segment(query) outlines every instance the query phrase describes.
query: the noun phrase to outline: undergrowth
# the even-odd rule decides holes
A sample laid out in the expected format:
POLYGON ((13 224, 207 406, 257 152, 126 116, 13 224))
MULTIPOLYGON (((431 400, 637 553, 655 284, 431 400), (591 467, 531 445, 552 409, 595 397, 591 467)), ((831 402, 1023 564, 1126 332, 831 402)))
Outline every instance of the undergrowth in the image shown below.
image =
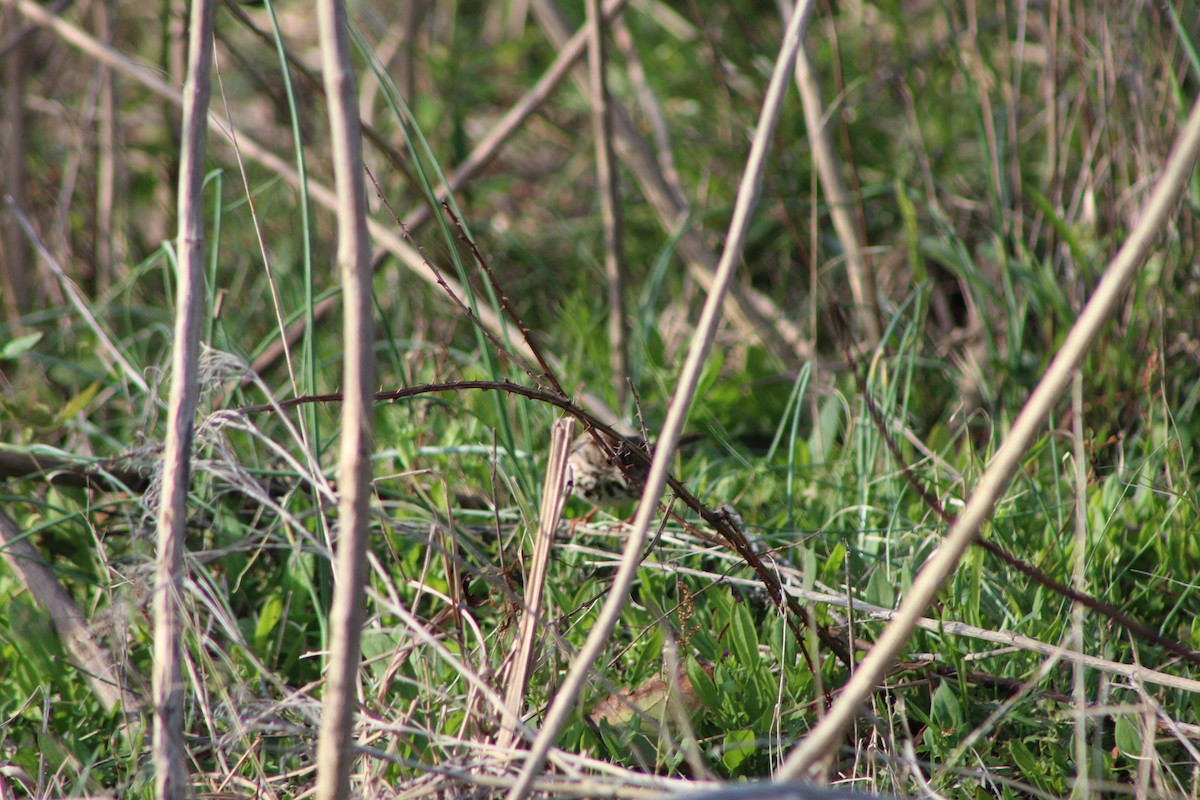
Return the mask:
MULTIPOLYGON (((885 303, 883 341, 862 348, 844 334, 851 303, 842 251, 815 183, 799 102, 787 106, 740 278, 804 336, 813 357, 782 360, 753 329, 729 320, 720 330, 688 424, 705 438, 678 458, 674 472, 709 508, 725 507, 788 589, 861 658, 913 580, 966 498, 1132 224, 1197 88, 1192 4, 1173 9, 1066 6, 1053 26, 1045 8, 877 5, 818 10, 809 37, 885 303)), ((338 296, 330 265, 332 218, 261 164, 248 163, 248 192, 227 150, 211 155, 207 349, 190 490, 186 591, 186 741, 195 792, 297 797, 312 785, 336 531, 336 401, 245 413, 240 408, 338 390, 342 349, 337 307, 317 318, 319 302, 338 296), (313 318, 285 359, 264 360, 286 325, 313 318)), ((435 221, 406 233, 378 201, 377 218, 467 288, 466 303, 501 313, 496 291, 454 227, 463 224, 569 394, 593 397, 652 434, 663 420, 704 294, 627 166, 621 178, 629 273, 631 376, 612 375, 587 97, 565 84, 445 211, 430 192, 554 57, 533 17, 504 26, 499 11, 460 7, 451 21, 430 11, 401 50, 415 57, 404 73, 386 9, 362 8, 358 33, 370 121, 398 151, 403 170, 375 150, 366 157, 388 203, 401 211, 426 205, 435 221), (628 376, 638 402, 617 408, 628 376)), ((358 792, 371 797, 503 790, 493 750, 541 496, 546 444, 559 409, 505 391, 444 391, 376 406, 371 564, 360 693, 358 792)), ((82 210, 60 219, 53 202, 73 140, 40 117, 29 146, 30 216, 75 280, 41 284, 36 302, 0 326, 0 455, 128 459, 148 487, 60 486, 39 470, 7 481, 1 510, 13 519, 109 649, 135 693, 150 686, 156 447, 162 440, 175 277, 164 196, 171 197, 170 145, 135 122, 158 102, 132 88, 118 109, 127 157, 121 236, 127 258, 109 266, 91 262, 94 212, 95 163, 80 156, 82 210)), ((960 798, 1074 795, 1087 775, 1089 794, 1191 796, 1197 788, 1200 683, 1164 684, 1159 673, 1197 681, 1197 667, 1091 610, 1074 638, 1071 601, 974 548, 947 585, 824 777, 857 790, 960 798)), ((1062 584, 1073 585, 1189 649, 1200 650, 1194 406, 1200 398, 1196 183, 1081 371, 1081 404, 1064 397, 981 536, 1062 584), (1078 515, 1084 514, 1084 570, 1074 574, 1078 515), (1085 463, 1074 457, 1079 414, 1085 463)), ((693 780, 768 778, 851 674, 810 632, 800 642, 754 572, 678 502, 641 566, 631 601, 558 748, 546 794, 633 793, 693 780)), ((707 12, 637 3, 624 20, 664 119, 691 214, 679 221, 716 251, 781 28, 771 9, 737 3, 707 12)), ((28 795, 151 796, 146 726, 100 703, 45 612, 9 565, 0 569, 0 780, 28 795)), ((383 391, 466 379, 535 384, 511 339, 498 348, 413 265, 384 253, 376 274, 377 362, 383 391)), ((535 729, 606 596, 632 507, 579 521, 590 506, 573 498, 555 539, 525 718, 535 729)), ((290 119, 275 53, 224 12, 219 20, 223 91, 240 124, 290 159, 299 133, 314 181, 327 181, 322 100, 292 73, 303 113, 290 119)), ((27 106, 62 94, 53 116, 81 120, 86 79, 53 62, 27 79, 27 106)), ((654 123, 616 47, 610 88, 647 135, 654 123)), ((304 10, 280 5, 287 47, 304 54, 314 39, 304 10)), ((117 46, 155 63, 153 52, 120 17, 117 46)), ((87 63, 47 35, 36 47, 74 64, 87 63)), ((254 23, 271 30, 267 10, 251 9, 254 23)))

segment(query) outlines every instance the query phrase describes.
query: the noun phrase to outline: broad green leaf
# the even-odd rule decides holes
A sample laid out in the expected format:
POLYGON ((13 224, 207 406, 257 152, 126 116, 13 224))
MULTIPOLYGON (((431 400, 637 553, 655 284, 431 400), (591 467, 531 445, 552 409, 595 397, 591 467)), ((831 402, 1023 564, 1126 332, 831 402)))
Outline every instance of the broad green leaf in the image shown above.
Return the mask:
POLYGON ((1127 716, 1117 716, 1115 727, 1115 741, 1118 749, 1125 754, 1131 756, 1140 756, 1142 749, 1142 735, 1138 725, 1127 716))
POLYGON ((748 758, 753 755, 756 749, 755 742, 756 737, 753 731, 747 728, 728 732, 724 738, 722 753, 722 762, 729 771, 733 772, 748 758))
POLYGON ((956 693, 947 682, 942 681, 934 693, 931 700, 931 718, 935 725, 944 730, 950 730, 960 727, 962 723, 962 708, 956 693))
POLYGON ((1008 746, 1009 752, 1013 761, 1025 776, 1032 776, 1041 774, 1036 759, 1033 754, 1026 746, 1023 742, 1017 739, 1009 740, 1008 746))

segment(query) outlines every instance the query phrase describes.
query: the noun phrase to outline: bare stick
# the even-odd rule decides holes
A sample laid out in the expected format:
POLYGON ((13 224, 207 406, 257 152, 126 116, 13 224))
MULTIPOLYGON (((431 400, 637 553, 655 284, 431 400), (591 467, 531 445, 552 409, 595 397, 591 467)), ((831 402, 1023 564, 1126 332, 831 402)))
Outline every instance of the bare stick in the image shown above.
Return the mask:
POLYGON ((608 286, 608 327, 611 356, 610 368, 619 410, 625 407, 626 381, 629 374, 626 307, 625 299, 627 278, 623 249, 621 212, 619 202, 619 187, 611 134, 610 100, 605 77, 606 58, 599 0, 587 0, 589 67, 593 129, 595 141, 597 188, 602 214, 605 247, 604 260, 608 286))
POLYGON ((161 497, 157 515, 158 535, 154 590, 153 755, 156 797, 163 800, 185 797, 188 791, 183 737, 184 731, 180 596, 183 582, 183 554, 194 418, 198 401, 199 346, 204 302, 204 205, 202 197, 211 76, 215 0, 194 0, 190 10, 187 77, 184 88, 180 170, 178 185, 178 286, 166 439, 164 444, 161 497))
POLYGON ((827 119, 814 67, 802 47, 795 64, 795 81, 801 97, 815 165, 829 205, 829 213, 847 262, 847 272, 855 305, 853 317, 856 323, 855 332, 866 340, 864 344, 871 346, 878 342, 880 335, 880 322, 874 275, 867 265, 863 245, 851 212, 853 201, 844 181, 839 163, 828 134, 827 119))
POLYGON ((358 113, 356 76, 352 65, 345 6, 341 0, 318 0, 317 10, 334 164, 338 234, 337 259, 342 284, 345 321, 343 379, 345 397, 339 455, 339 526, 335 564, 335 586, 330 618, 330 646, 317 759, 317 800, 349 797, 353 726, 357 702, 356 680, 361 657, 361 633, 367 565, 372 436, 372 394, 374 383, 372 292, 361 127, 358 113))

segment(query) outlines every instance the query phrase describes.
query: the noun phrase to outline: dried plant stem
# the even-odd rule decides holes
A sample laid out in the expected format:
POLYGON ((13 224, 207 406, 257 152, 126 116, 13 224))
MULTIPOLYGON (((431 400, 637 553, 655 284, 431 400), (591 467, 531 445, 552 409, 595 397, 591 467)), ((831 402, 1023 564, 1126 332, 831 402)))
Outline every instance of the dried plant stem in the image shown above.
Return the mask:
POLYGON ((611 133, 610 98, 605 77, 606 64, 602 18, 598 0, 587 0, 589 67, 593 127, 596 157, 597 189, 603 219, 605 251, 605 270, 608 282, 608 328, 611 357, 610 368, 619 409, 624 409, 627 392, 626 382, 629 377, 626 300, 627 269, 625 265, 618 180, 611 133))
MULTIPOLYGON (((26 52, 27 44, 18 38, 12 42, 12 50, 5 55, 3 69, 3 121, 0 125, 0 134, 4 143, 3 166, 3 192, 18 209, 27 207, 26 189, 28 184, 25 165, 27 128, 25 110, 25 82, 27 78, 26 52)), ((5 317, 14 320, 27 310, 31 302, 33 282, 29 265, 29 253, 16 221, 6 214, 2 219, 4 252, 0 256, 0 287, 3 291, 5 317)), ((10 31, 18 28, 18 13, 8 8, 4 14, 4 29, 10 31)))
POLYGON ((834 748, 864 700, 874 690, 915 627, 917 619, 933 599, 978 534, 979 528, 1007 487, 1024 454, 1062 390, 1114 308, 1168 218, 1193 169, 1200 146, 1200 102, 1194 108, 1138 224, 1107 270, 1063 345, 1016 420, 1005 443, 979 480, 974 494, 934 555, 917 577, 889 625, 848 682, 830 712, 794 750, 776 776, 780 781, 796 778, 834 748))
POLYGON ((550 748, 557 739, 587 677, 605 645, 626 602, 653 516, 657 513, 658 499, 664 490, 670 464, 716 330, 725 295, 741 256, 753 210, 756 206, 767 155, 787 87, 787 80, 812 6, 811 2, 801 2, 793 12, 774 68, 740 186, 723 253, 693 341, 652 460, 646 486, 607 601, 549 709, 518 779, 508 794, 509 800, 524 800, 540 771, 550 748))
POLYGON ((199 345, 204 305, 204 203, 202 197, 211 79, 213 32, 215 0, 194 0, 190 12, 186 82, 184 87, 180 169, 178 184, 178 284, 166 439, 164 443, 161 496, 157 516, 157 548, 153 602, 154 634, 153 706, 154 710, 152 755, 155 772, 155 794, 160 800, 185 797, 188 791, 184 745, 181 590, 183 583, 183 555, 194 419, 198 400, 199 345))
POLYGON ((865 345, 872 346, 879 341, 881 327, 874 275, 866 262, 864 247, 852 214, 854 203, 843 178, 842 171, 829 136, 826 115, 815 70, 805 51, 802 47, 796 59, 795 80, 802 102, 813 155, 813 160, 828 202, 830 215, 847 263, 847 272, 855 305, 854 313, 855 331, 865 345))
POLYGON ((552 429, 549 454, 534 549, 525 584, 525 606, 522 613, 516 645, 517 653, 506 679, 508 687, 504 703, 510 713, 501 722, 502 728, 496 744, 501 749, 511 748, 518 738, 516 720, 521 719, 528 679, 533 667, 538 626, 542 616, 542 600, 552 545, 566 498, 566 480, 567 460, 573 437, 572 432, 574 420, 569 418, 557 421, 552 429))
POLYGON ((317 0, 318 23, 329 118, 336 189, 336 210, 338 229, 337 261, 341 278, 344 315, 343 409, 339 456, 339 513, 334 595, 330 615, 330 642, 318 749, 316 799, 333 800, 350 796, 353 724, 357 706, 357 677, 361 656, 361 632, 364 609, 371 486, 372 396, 375 380, 373 349, 372 289, 361 128, 358 110, 356 76, 352 65, 345 6, 342 0, 317 0))

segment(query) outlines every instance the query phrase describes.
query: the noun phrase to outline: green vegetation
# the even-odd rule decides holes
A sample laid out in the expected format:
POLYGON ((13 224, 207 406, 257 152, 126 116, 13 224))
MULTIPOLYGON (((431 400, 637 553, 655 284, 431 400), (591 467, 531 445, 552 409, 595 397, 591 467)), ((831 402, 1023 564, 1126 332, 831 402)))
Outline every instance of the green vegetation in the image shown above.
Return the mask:
MULTIPOLYGON (((1167 6, 1041 5, 884 2, 817 8, 807 37, 879 290, 884 338, 876 346, 845 326, 856 315, 843 250, 818 189, 803 112, 793 87, 779 127, 738 283, 770 303, 760 323, 724 322, 687 424, 707 437, 678 458, 674 472, 708 507, 730 506, 781 582, 860 658, 885 625, 867 607, 895 608, 948 527, 917 486, 957 513, 1133 225, 1200 88, 1195 2, 1167 6), (796 333, 790 353, 771 343, 782 329, 796 333), (871 421, 864 385, 886 424, 871 421)), ((186 744, 195 795, 295 797, 312 787, 336 533, 337 402, 243 414, 235 409, 339 390, 342 356, 332 216, 317 195, 332 182, 322 93, 249 29, 244 17, 305 64, 319 63, 310 6, 219 8, 214 113, 234 119, 242 156, 210 129, 208 321, 186 540, 186 744), (253 153, 253 141, 306 177, 307 192, 253 153), (303 326, 283 358, 281 328, 303 326)), ((175 295, 173 223, 178 110, 132 78, 155 65, 178 84, 163 20, 118 7, 112 46, 139 65, 115 72, 117 105, 105 112, 94 61, 41 27, 22 47, 30 69, 6 87, 24 98, 27 179, 15 203, 70 280, 57 279, 6 208, 6 270, 27 258, 29 297, 0 285, 0 467, 7 469, 1 505, 104 643, 133 693, 148 697, 151 672, 156 447, 163 441, 175 295), (68 469, 6 468, 31 456, 95 461, 126 486, 56 482, 68 469)), ((459 285, 475 316, 503 319, 502 290, 567 390, 616 409, 627 378, 611 374, 602 231, 588 97, 568 78, 443 212, 431 193, 551 64, 557 52, 522 3, 432 5, 402 22, 388 3, 352 7, 365 117, 391 152, 367 145, 374 219, 459 285), (495 276, 498 292, 459 235, 467 230, 495 276)), ((515 770, 492 751, 513 658, 555 407, 516 394, 462 389, 377 406, 371 565, 361 678, 357 789, 370 796, 504 791, 515 770)), ((1088 794, 1193 796, 1200 762, 1200 667, 1089 609, 1075 641, 1070 600, 973 547, 829 766, 829 781, 866 791, 959 798, 1060 797, 1088 794), (1030 642, 1087 653, 1087 666, 1030 642)), ((1200 650, 1200 511, 1195 490, 1200 391, 1200 178, 1194 175, 1177 212, 1081 370, 1081 403, 1064 396, 981 534, 992 544, 1193 650, 1200 650), (1075 574, 1079 515, 1084 515, 1083 572, 1075 574)), ((754 571, 679 503, 639 571, 631 601, 548 770, 547 796, 680 789, 683 780, 769 778, 851 674, 810 630, 803 648, 754 571)), ((631 380, 647 430, 661 426, 706 293, 688 269, 683 230, 718 254, 782 30, 774 4, 666 4, 636 2, 608 38, 610 92, 652 147, 659 113, 688 213, 665 223, 628 160, 620 171, 631 380)), ((147 716, 108 710, 39 598, 14 566, 20 551, 7 544, 0 573, 0 779, 19 796, 153 795, 147 716)), ((481 379, 535 386, 512 330, 483 332, 433 280, 431 268, 382 244, 374 288, 380 389, 481 379)), ((553 547, 524 719, 535 729, 606 598, 631 508, 560 528, 553 547)), ((565 516, 579 519, 589 506, 572 497, 565 516)))

